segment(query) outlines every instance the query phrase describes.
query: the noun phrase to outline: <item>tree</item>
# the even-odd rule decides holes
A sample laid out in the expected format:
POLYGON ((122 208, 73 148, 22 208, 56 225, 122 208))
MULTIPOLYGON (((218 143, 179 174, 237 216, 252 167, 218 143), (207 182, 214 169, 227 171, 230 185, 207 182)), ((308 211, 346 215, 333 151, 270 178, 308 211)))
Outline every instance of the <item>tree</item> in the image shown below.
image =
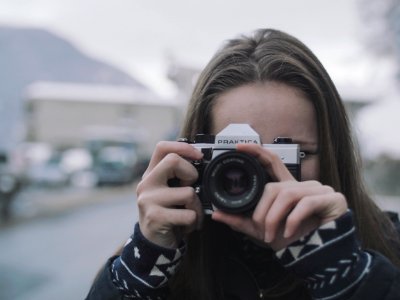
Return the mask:
POLYGON ((371 53, 379 57, 388 57, 395 60, 397 67, 397 79, 400 80, 400 0, 358 0, 357 4, 363 24, 363 32, 365 44, 371 53))

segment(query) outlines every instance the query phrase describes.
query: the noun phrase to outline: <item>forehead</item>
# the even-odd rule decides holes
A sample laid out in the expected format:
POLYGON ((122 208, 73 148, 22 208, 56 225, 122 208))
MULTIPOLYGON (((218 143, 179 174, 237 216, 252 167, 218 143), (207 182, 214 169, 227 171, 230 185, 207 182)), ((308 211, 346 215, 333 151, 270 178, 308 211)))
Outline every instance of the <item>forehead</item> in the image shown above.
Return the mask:
POLYGON ((264 82, 244 85, 230 90, 222 94, 216 98, 212 111, 212 116, 211 133, 216 134, 229 124, 234 123, 246 123, 252 126, 260 135, 263 143, 271 143, 275 137, 282 136, 291 137, 294 141, 304 143, 317 143, 317 128, 315 112, 314 108, 311 102, 300 90, 281 83, 273 82, 264 82))

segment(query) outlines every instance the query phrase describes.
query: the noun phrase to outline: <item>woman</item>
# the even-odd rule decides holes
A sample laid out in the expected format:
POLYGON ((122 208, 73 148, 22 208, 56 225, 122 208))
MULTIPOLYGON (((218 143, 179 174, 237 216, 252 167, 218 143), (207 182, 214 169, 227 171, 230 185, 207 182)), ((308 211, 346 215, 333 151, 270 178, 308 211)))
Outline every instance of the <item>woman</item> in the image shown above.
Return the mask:
POLYGON ((193 93, 181 135, 192 141, 197 133, 216 134, 232 123, 249 124, 260 136, 263 143, 272 143, 273 139, 280 136, 291 137, 305 155, 301 162, 301 181, 296 180, 277 154, 267 148, 254 144, 238 144, 236 150, 256 158, 272 179, 266 183, 261 197, 253 210, 245 214, 230 214, 217 209, 209 216, 204 215, 202 204, 193 186, 199 175, 192 162, 203 159, 203 153, 190 144, 175 142, 162 142, 157 145, 147 170, 137 188, 139 220, 134 233, 125 246, 121 255, 111 258, 95 281, 87 299, 317 299, 400 299, 400 246, 398 233, 388 217, 378 209, 365 192, 362 181, 345 111, 335 87, 321 64, 308 48, 296 39, 280 31, 266 29, 257 31, 252 35, 230 40, 213 58, 201 74, 193 93), (171 186, 170 179, 179 179, 179 186, 171 186))

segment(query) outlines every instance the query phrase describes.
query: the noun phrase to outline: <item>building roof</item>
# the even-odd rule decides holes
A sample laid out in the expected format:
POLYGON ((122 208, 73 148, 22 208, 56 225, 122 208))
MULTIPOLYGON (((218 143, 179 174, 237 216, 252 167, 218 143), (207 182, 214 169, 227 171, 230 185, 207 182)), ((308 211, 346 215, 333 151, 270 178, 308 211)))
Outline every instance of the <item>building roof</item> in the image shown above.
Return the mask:
POLYGON ((179 103, 170 99, 165 99, 147 88, 118 85, 91 84, 56 82, 39 81, 28 85, 24 92, 24 96, 27 101, 66 101, 87 102, 125 104, 159 105, 164 106, 175 106, 179 103))

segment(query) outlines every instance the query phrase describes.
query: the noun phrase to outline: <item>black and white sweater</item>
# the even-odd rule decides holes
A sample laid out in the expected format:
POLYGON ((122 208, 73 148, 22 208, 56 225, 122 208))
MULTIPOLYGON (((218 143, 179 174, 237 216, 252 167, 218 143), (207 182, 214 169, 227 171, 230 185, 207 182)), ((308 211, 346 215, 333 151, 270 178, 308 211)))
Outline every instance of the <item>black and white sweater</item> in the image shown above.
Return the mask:
MULTIPOLYGON (((389 261, 379 254, 362 250, 355 235, 355 229, 353 223, 352 212, 349 211, 341 217, 324 225, 283 249, 275 253, 276 260, 287 270, 294 273, 305 281, 313 299, 337 300, 348 299, 400 299, 400 270, 392 265, 389 261), (362 294, 366 298, 359 298, 362 294)), ((87 299, 136 299, 163 300, 168 298, 168 281, 174 274, 185 252, 185 244, 176 249, 163 248, 152 243, 143 236, 137 223, 134 232, 127 242, 121 255, 112 259, 92 287, 87 299)))

